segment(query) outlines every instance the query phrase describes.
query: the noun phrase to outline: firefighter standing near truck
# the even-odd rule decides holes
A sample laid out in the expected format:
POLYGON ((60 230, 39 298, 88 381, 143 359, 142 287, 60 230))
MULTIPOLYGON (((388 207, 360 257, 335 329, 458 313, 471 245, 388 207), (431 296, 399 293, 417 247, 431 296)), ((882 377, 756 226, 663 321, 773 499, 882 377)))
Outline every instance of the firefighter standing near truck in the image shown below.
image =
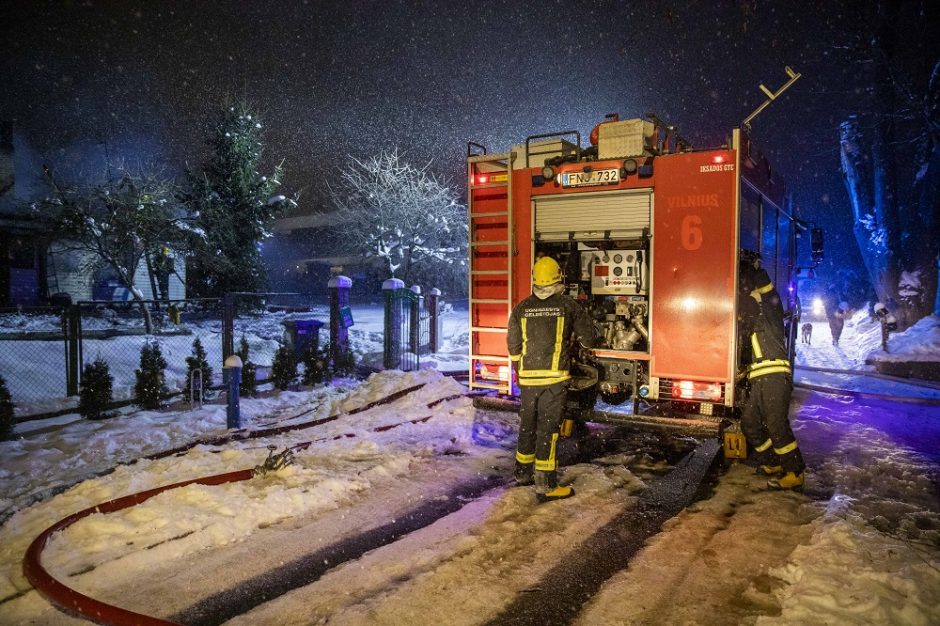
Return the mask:
POLYGON ((743 409, 741 423, 742 429, 758 463, 758 472, 771 477, 768 481, 768 486, 775 489, 803 489, 805 465, 788 417, 792 388, 792 370, 784 334, 783 311, 780 297, 766 271, 761 268, 758 259, 744 256, 739 269, 741 289, 739 319, 750 354, 745 372, 749 386, 749 393, 743 409))
POLYGON ((586 349, 592 346, 593 332, 589 316, 576 301, 563 293, 564 288, 559 264, 552 257, 543 256, 533 265, 533 293, 513 309, 508 324, 507 342, 509 354, 516 372, 521 393, 520 422, 514 476, 519 485, 534 484, 539 503, 574 496, 574 490, 569 486, 557 486, 556 446, 564 411, 570 374, 569 370, 574 338, 586 349))

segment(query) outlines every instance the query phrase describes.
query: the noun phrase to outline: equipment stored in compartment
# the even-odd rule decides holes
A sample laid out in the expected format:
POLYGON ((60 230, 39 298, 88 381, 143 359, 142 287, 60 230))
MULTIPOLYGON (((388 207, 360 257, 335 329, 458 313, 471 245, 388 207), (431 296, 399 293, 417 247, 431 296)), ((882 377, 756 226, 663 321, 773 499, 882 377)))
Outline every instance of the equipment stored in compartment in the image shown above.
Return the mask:
POLYGON ((636 295, 648 293, 649 286, 647 256, 644 250, 636 249, 586 251, 581 253, 582 280, 590 280, 590 293, 597 295, 636 295))

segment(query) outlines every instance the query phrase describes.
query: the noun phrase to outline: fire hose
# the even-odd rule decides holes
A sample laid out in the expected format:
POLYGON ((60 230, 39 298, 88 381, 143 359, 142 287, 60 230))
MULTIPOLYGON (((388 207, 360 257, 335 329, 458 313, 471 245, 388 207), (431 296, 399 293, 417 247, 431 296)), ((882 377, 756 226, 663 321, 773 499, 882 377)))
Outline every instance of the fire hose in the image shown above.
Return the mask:
MULTIPOLYGON (((111 513, 138 505, 161 493, 194 484, 213 486, 242 481, 277 470, 293 462, 293 450, 307 448, 314 443, 357 436, 351 432, 339 435, 303 442, 289 447, 276 455, 269 446, 269 456, 263 464, 254 468, 224 473, 171 484, 114 499, 82 510, 65 517, 49 527, 33 540, 25 554, 23 562, 24 575, 32 586, 47 600, 60 609, 78 614, 96 623, 114 626, 171 626, 176 623, 139 613, 106 603, 81 593, 59 581, 46 570, 41 561, 42 552, 52 536, 88 516, 97 513, 111 513)), ((212 443, 255 438, 316 426, 338 419, 339 414, 309 422, 217 438, 212 443)), ((419 385, 400 391, 358 408, 347 414, 357 413, 394 401, 424 386, 419 385)), ((403 425, 427 422, 433 415, 374 428, 371 432, 383 432, 403 425)), ((204 442, 200 441, 187 446, 158 454, 146 458, 160 458, 177 454, 204 442)), ((465 395, 459 394, 442 398, 427 404, 430 409, 441 403, 465 395)))

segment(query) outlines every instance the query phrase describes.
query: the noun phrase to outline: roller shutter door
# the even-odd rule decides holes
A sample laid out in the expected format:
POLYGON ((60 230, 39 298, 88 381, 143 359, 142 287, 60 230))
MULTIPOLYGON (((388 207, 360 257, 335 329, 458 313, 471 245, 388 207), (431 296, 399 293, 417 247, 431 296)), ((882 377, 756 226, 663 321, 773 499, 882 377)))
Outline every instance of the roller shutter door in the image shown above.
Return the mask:
POLYGON ((640 237, 650 226, 652 199, 652 189, 589 193, 533 198, 536 239, 544 241, 589 240, 604 238, 626 239, 640 237))

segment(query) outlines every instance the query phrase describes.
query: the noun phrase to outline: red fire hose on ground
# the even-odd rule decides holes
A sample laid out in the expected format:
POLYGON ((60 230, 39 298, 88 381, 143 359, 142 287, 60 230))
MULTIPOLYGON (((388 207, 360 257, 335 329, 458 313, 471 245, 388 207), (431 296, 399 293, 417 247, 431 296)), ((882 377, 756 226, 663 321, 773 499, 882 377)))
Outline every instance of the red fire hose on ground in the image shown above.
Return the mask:
POLYGON ((80 511, 60 520, 41 533, 28 547, 23 562, 23 571, 30 584, 44 597, 59 608, 77 613, 100 624, 123 626, 135 624, 147 626, 168 625, 173 623, 108 604, 85 595, 65 585, 52 576, 41 564, 41 555, 51 535, 65 529, 83 518, 96 513, 110 513, 137 505, 163 492, 192 484, 217 485, 245 480, 254 476, 254 469, 248 469, 176 483, 118 498, 80 511))
MULTIPOLYGON (((264 471, 260 468, 252 468, 184 481, 140 492, 105 502, 70 515, 60 520, 41 533, 29 546, 23 560, 24 575, 32 586, 46 599, 55 606, 66 611, 76 613, 99 624, 114 626, 179 626, 172 622, 139 613, 106 603, 81 593, 59 581, 48 572, 41 563, 42 552, 52 536, 88 516, 97 513, 111 513, 138 505, 163 492, 195 484, 212 486, 247 480, 264 471)), ((274 428, 263 431, 253 431, 237 439, 258 438, 263 433, 267 435, 278 434, 291 430, 307 428, 338 419, 338 415, 291 426, 274 428)), ((389 403, 423 386, 419 385, 398 392, 349 412, 357 413, 379 405, 389 403)), ((383 432, 402 425, 422 423, 431 419, 431 415, 403 422, 376 427, 372 432, 383 432)), ((355 436, 351 434, 342 434, 336 436, 299 443, 287 449, 305 449, 313 443, 355 436)), ((461 394, 438 399, 428 404, 428 409, 447 400, 458 398, 461 394)), ((168 456, 173 453, 179 453, 187 447, 151 457, 168 456)), ((217 442, 227 442, 237 438, 231 436, 220 438, 217 442)))

